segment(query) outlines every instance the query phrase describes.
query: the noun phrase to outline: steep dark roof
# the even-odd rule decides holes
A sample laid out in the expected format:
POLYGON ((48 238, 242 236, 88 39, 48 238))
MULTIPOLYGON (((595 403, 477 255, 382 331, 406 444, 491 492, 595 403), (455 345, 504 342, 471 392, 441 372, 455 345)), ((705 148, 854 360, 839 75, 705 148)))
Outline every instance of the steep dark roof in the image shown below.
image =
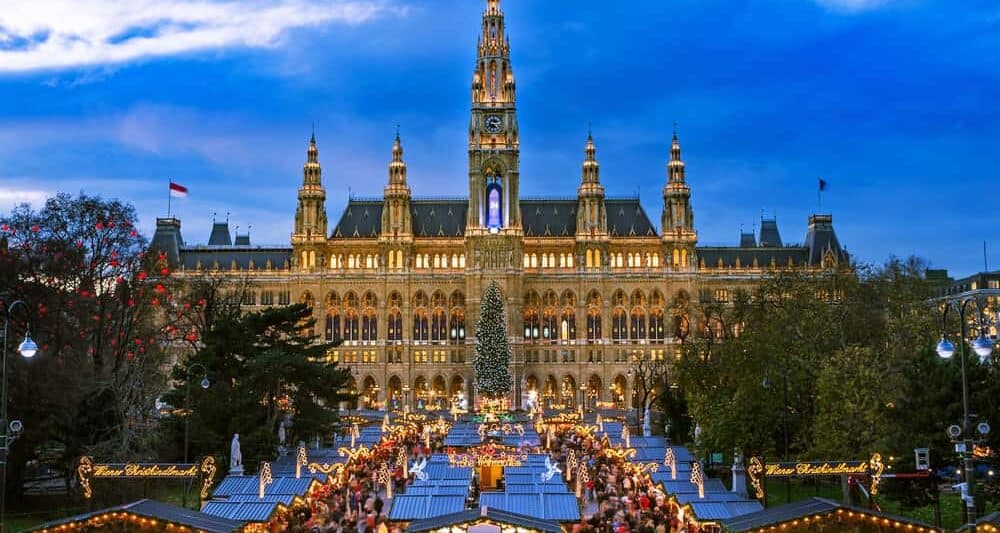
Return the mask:
POLYGON ((614 237, 653 236, 657 235, 655 228, 641 205, 639 197, 623 199, 606 199, 607 221, 609 234, 614 237))
POLYGON ((231 236, 229 231, 228 222, 215 222, 213 226, 208 243, 209 246, 231 246, 232 244, 231 236))
POLYGON ((776 219, 763 219, 761 222, 759 246, 764 247, 779 247, 783 246, 777 224, 776 219))
POLYGON ((184 245, 180 230, 181 224, 180 220, 175 218, 156 218, 156 228, 149 249, 164 253, 170 266, 175 267, 180 261, 180 251, 184 245))
POLYGON ((525 237, 545 237, 574 236, 576 231, 576 210, 579 202, 575 199, 537 199, 521 200, 522 225, 525 237))
POLYGON ((751 267, 756 259, 758 267, 769 267, 773 260, 775 267, 787 267, 791 258, 795 266, 802 266, 809 258, 809 249, 804 247, 764 248, 736 247, 696 247, 696 253, 699 266, 703 263, 706 268, 718 268, 720 260, 723 268, 736 268, 736 260, 739 259, 740 268, 751 267))
POLYGON ((847 253, 843 250, 837 238, 833 228, 832 216, 816 214, 809 217, 809 223, 805 245, 810 251, 809 264, 816 266, 821 265, 824 256, 828 250, 832 252, 837 262, 845 265, 849 260, 847 253))
POLYGON ((455 237, 464 235, 469 201, 462 199, 430 200, 418 200, 411 201, 412 227, 413 232, 416 237, 455 237))
POLYGON ((235 238, 234 245, 237 246, 251 246, 250 237, 248 233, 243 235, 237 234, 235 238))
POLYGON ((290 267, 291 247, 231 247, 199 246, 182 248, 180 252, 180 262, 185 269, 208 269, 231 270, 235 269, 244 270, 248 269, 252 263, 254 269, 282 269, 290 267))
POLYGON ((740 238, 740 242, 739 246, 742 248, 753 248, 757 246, 756 237, 754 233, 749 233, 741 232, 740 238))
MULTIPOLYGON (((556 199, 520 199, 523 231, 526 237, 563 237, 573 236, 576 231, 576 210, 578 202, 576 198, 556 199)), ((416 237, 462 237, 465 231, 468 203, 467 199, 413 199, 411 203, 412 229, 416 237)), ((380 235, 383 201, 379 199, 351 199, 332 233, 335 238, 371 238, 380 235)), ((618 237, 641 236, 657 236, 656 230, 637 198, 606 199, 609 234, 618 237)))
POLYGON ((93 518, 113 513, 124 512, 161 521, 182 525, 198 531, 204 531, 208 533, 228 533, 241 529, 246 522, 226 519, 154 500, 144 499, 130 503, 101 510, 74 516, 38 525, 27 531, 37 531, 50 530, 66 524, 77 522, 84 522, 93 518))

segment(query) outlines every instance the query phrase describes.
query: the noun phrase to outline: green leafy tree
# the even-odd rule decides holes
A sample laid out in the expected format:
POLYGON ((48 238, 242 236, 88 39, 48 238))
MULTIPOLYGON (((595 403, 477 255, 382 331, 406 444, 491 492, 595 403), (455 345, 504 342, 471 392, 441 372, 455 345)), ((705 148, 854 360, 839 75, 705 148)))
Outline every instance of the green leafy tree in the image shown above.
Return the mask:
POLYGON ((491 398, 501 398, 512 390, 512 379, 509 368, 511 356, 511 351, 507 336, 505 311, 500 288, 495 281, 487 287, 481 303, 481 311, 476 330, 477 343, 475 349, 475 382, 479 393, 491 398))
POLYGON ((868 456, 873 452, 885 449, 892 412, 897 396, 897 373, 889 363, 887 355, 869 347, 849 346, 836 352, 822 362, 817 381, 817 413, 812 429, 815 434, 813 454, 817 457, 843 459, 868 456))
MULTIPOLYGON (((183 406, 187 403, 188 367, 196 363, 204 365, 211 385, 206 390, 200 387, 201 373, 191 373, 190 400, 190 457, 229 451, 228 444, 234 433, 240 434, 245 465, 273 458, 278 426, 288 416, 292 422, 288 432, 288 441, 309 440, 316 435, 327 436, 334 432, 339 402, 349 398, 343 392, 349 378, 348 372, 326 359, 326 353, 333 345, 314 342, 317 338, 309 333, 316 323, 311 310, 305 303, 284 307, 271 307, 258 312, 243 313, 236 305, 219 308, 211 320, 211 328, 205 331, 201 348, 188 360, 176 366, 172 372, 177 387, 164 398, 173 406, 183 406)), ((183 438, 183 415, 174 419, 164 427, 180 451, 183 438)))

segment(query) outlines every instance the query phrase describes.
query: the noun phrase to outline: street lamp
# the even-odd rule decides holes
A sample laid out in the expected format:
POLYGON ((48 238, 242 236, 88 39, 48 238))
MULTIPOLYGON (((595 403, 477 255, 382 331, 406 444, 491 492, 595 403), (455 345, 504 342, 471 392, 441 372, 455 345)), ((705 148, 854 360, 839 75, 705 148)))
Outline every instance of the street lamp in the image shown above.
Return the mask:
POLYGON ((977 311, 979 336, 970 343, 975 353, 984 361, 993 353, 993 343, 985 334, 986 320, 984 319, 982 303, 976 295, 959 295, 958 297, 945 299, 942 311, 942 337, 935 349, 941 358, 949 359, 955 354, 955 347, 947 337, 947 318, 949 310, 954 306, 959 313, 960 327, 959 350, 961 365, 963 412, 963 422, 959 432, 949 433, 956 442, 960 436, 963 442, 960 450, 963 458, 964 478, 967 488, 966 507, 967 511, 966 522, 970 533, 976 533, 975 480, 975 472, 972 454, 973 448, 972 429, 968 403, 968 383, 966 369, 965 343, 968 336, 966 315, 970 303, 974 303, 977 311))
POLYGON ((409 394, 411 389, 409 385, 403 385, 402 390, 404 397, 404 411, 409 411, 409 394))
MULTIPOLYGON (((6 491, 7 459, 10 446, 17 437, 20 431, 21 423, 16 425, 8 421, 7 406, 7 352, 9 333, 9 324, 13 310, 20 305, 28 313, 28 306, 23 300, 16 300, 5 306, 4 313, 2 363, 2 400, 0 400, 0 438, 0 459, 2 471, 0 475, 0 531, 6 531, 5 495, 6 491)), ((28 322, 24 339, 18 346, 18 351, 24 358, 29 359, 38 354, 38 346, 30 336, 30 322, 28 322)))
POLYGON ((184 457, 184 463, 187 464, 189 457, 189 424, 191 412, 191 385, 192 371, 197 368, 201 369, 203 378, 200 382, 201 389, 207 389, 211 386, 207 376, 207 369, 200 363, 192 363, 186 367, 186 389, 185 410, 187 411, 185 417, 184 457))

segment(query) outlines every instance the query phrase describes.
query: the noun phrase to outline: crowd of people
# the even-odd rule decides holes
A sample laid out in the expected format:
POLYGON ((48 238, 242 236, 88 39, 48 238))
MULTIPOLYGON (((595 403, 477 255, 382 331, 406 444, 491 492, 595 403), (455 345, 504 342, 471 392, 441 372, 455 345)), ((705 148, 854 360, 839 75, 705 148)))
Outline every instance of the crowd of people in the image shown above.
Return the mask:
MULTIPOLYGON (((606 453, 608 442, 566 427, 557 432, 548 451, 564 472, 568 469, 567 460, 572 452, 579 464, 586 465, 589 477, 582 489, 581 506, 584 510, 581 521, 570 526, 573 533, 700 533, 697 526, 681 523, 666 497, 656 489, 650 480, 614 453, 606 453)), ((344 473, 346 484, 338 487, 329 483, 312 495, 310 507, 296 508, 271 524, 271 533, 402 533, 401 526, 390 524, 388 519, 389 505, 382 497, 384 486, 378 482, 378 473, 384 463, 391 465, 394 494, 402 494, 412 480, 404 477, 402 468, 397 462, 399 446, 403 446, 410 462, 444 451, 442 435, 434 435, 428 448, 417 429, 402 434, 394 441, 384 441, 372 450, 372 454, 349 462, 344 473)), ((570 484, 570 490, 575 490, 575 479, 570 484)), ((580 472, 574 469, 574 478, 580 472)))

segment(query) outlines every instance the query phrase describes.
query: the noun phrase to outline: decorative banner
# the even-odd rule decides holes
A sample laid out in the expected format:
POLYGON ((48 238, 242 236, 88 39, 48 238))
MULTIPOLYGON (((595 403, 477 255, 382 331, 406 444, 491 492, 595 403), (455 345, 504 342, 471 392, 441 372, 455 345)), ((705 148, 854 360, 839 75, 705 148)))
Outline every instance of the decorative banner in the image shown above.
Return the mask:
POLYGON ((698 487, 698 492, 700 500, 704 498, 704 484, 705 480, 700 463, 697 461, 693 461, 690 477, 690 482, 698 487))
POLYGON ((760 457, 751 457, 747 470, 748 476, 757 498, 762 502, 766 501, 763 486, 765 477, 814 476, 836 476, 840 475, 863 476, 871 476, 870 492, 873 496, 877 494, 885 467, 880 454, 875 452, 869 460, 857 461, 832 461, 764 463, 760 457))
POLYGON ((766 496, 763 481, 763 475, 765 471, 764 465, 761 457, 751 457, 746 471, 747 473, 756 498, 759 501, 763 504, 766 504, 766 496))
POLYGON ((200 493, 201 499, 208 499, 210 496, 210 491, 217 469, 215 462, 215 458, 212 456, 206 456, 201 461, 199 469, 202 479, 202 485, 200 493))
POLYGON ((483 446, 471 449, 468 454, 458 454, 453 451, 449 452, 449 465, 453 467, 512 466, 520 466, 527 461, 527 452, 515 448, 498 446, 493 444, 483 446))
POLYGON ((207 497, 207 492, 213 482, 216 471, 215 460, 210 456, 203 458, 201 462, 193 464, 153 463, 95 463, 90 456, 81 456, 76 471, 77 477, 85 498, 89 499, 93 496, 92 479, 191 479, 202 478, 202 486, 201 493, 203 498, 207 497))
POLYGON ((370 457, 373 452, 363 445, 355 449, 343 447, 338 449, 338 454, 342 457, 348 457, 348 462, 354 462, 360 459, 366 459, 370 457))
POLYGON ((817 462, 804 462, 770 463, 764 465, 766 477, 807 476, 848 475, 863 475, 869 472, 869 461, 844 461, 832 462, 821 461, 817 462))
POLYGON ((273 480, 270 463, 266 462, 263 462, 258 476, 259 482, 259 498, 263 500, 266 487, 273 482, 273 480))
POLYGON ((883 472, 884 472, 884 464, 881 455, 875 452, 868 462, 870 470, 871 480, 871 485, 870 492, 872 496, 877 495, 883 472))
POLYGON ((305 446, 299 446, 297 454, 295 466, 296 466, 296 479, 301 478, 301 470, 303 466, 307 466, 308 464, 307 450, 306 450, 305 446))
POLYGON ((671 479, 676 481, 677 475, 677 463, 675 454, 672 448, 667 447, 665 455, 664 465, 671 469, 671 479))

